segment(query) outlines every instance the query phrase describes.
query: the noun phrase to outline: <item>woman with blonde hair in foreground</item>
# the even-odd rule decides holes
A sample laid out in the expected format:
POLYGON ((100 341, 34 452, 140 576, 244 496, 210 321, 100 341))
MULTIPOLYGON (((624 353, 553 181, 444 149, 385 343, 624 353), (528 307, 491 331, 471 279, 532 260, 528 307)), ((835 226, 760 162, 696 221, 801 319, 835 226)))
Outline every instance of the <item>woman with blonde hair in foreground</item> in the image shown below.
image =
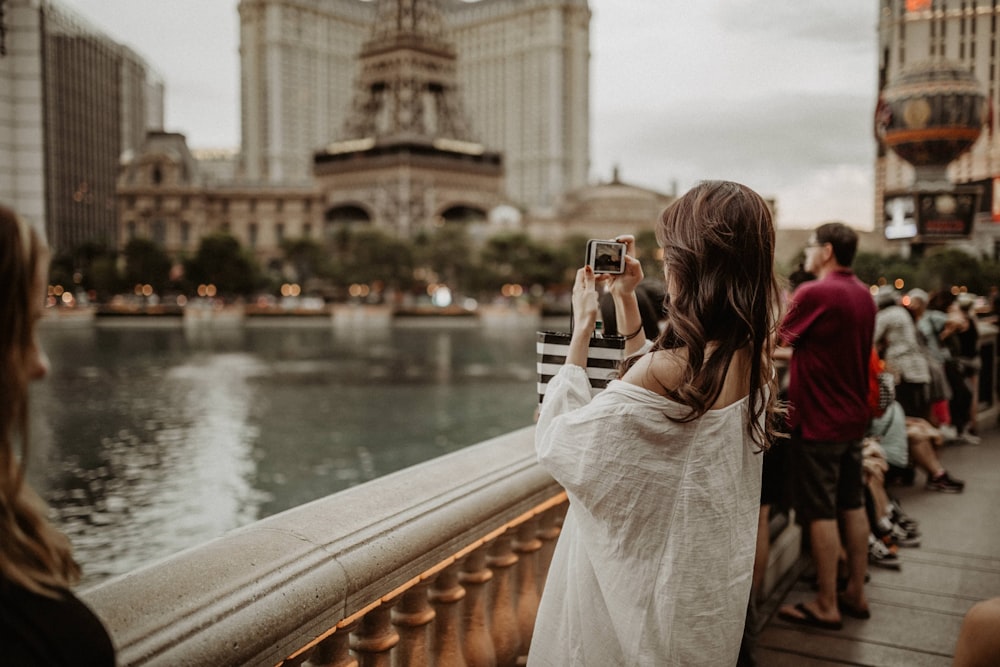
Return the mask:
POLYGON ((0 205, 0 660, 3 664, 40 666, 75 665, 115 665, 114 648, 99 618, 68 590, 79 579, 80 569, 72 557, 68 539, 47 521, 45 504, 24 480, 29 441, 28 382, 45 377, 49 365, 36 337, 36 325, 41 316, 46 289, 48 251, 40 236, 12 211, 0 205))
POLYGON ((773 272, 774 232, 771 213, 762 198, 747 187, 731 182, 704 182, 680 198, 663 212, 655 233, 662 249, 667 298, 665 327, 655 342, 641 343, 642 323, 634 290, 644 276, 630 237, 620 238, 629 245, 625 273, 612 277, 596 276, 588 265, 577 272, 573 295, 574 327, 566 363, 548 385, 535 431, 539 463, 568 491, 569 507, 542 596, 528 658, 528 665, 712 665, 736 665, 751 586, 759 511, 762 453, 771 440, 776 402, 771 342, 779 312, 780 291, 773 272), (585 369, 588 345, 598 314, 598 283, 607 283, 614 298, 618 332, 627 337, 624 374, 592 399, 585 369))

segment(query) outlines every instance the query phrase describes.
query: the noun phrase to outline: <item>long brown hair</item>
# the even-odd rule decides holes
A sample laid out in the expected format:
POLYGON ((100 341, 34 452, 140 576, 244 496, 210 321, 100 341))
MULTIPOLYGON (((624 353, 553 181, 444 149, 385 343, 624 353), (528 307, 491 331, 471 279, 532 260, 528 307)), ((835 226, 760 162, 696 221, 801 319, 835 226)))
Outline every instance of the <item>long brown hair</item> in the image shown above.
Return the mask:
POLYGON ((707 412, 720 395, 730 363, 738 350, 749 346, 751 363, 749 388, 750 414, 747 427, 757 445, 766 450, 773 438, 779 410, 772 352, 773 335, 780 315, 780 288, 773 270, 775 235, 771 212, 765 201, 749 187, 726 181, 705 181, 696 186, 662 212, 656 231, 657 240, 663 251, 668 287, 665 327, 652 349, 684 349, 688 359, 682 382, 676 387, 664 387, 666 397, 690 408, 690 412, 677 421, 693 421, 707 412))
POLYGON ((39 297, 34 287, 48 255, 46 247, 40 236, 8 208, 0 206, 0 574, 5 579, 36 592, 49 595, 76 582, 80 571, 72 556, 68 539, 46 520, 46 506, 24 479, 29 444, 28 389, 29 380, 26 356, 33 346, 35 321, 33 299, 39 297), (15 441, 20 443, 20 457, 15 453, 15 441))

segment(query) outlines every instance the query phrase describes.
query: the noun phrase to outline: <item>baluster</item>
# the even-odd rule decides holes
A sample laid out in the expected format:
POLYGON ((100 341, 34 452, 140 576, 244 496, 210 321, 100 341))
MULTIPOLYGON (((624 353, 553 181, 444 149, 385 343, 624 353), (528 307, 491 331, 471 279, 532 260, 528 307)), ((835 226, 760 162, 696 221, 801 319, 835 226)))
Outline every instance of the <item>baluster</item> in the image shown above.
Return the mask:
POLYGON ((391 624, 391 605, 385 601, 382 605, 364 615, 360 622, 356 631, 352 634, 350 646, 357 656, 359 667, 391 667, 390 652, 397 644, 399 640, 399 636, 391 624))
POLYGON ((438 667, 466 667, 461 644, 461 621, 459 603, 466 595, 466 590, 459 584, 458 577, 459 563, 453 563, 439 573, 431 585, 429 596, 436 612, 436 618, 432 635, 431 647, 432 663, 438 667))
POLYGON ((403 594, 399 602, 392 610, 391 618, 400 636, 399 644, 394 652, 392 661, 393 667, 424 667, 430 663, 430 650, 428 638, 428 626, 435 617, 435 612, 428 600, 427 583, 422 582, 414 586, 403 594))
POLYGON ((561 523, 568 505, 564 503, 546 511, 541 514, 538 536, 542 544, 537 556, 537 573, 539 590, 544 590, 544 584, 552 558, 557 539, 561 531, 561 523))
POLYGON ((518 561, 518 557, 511 549, 511 538, 505 533, 495 539, 489 551, 487 565, 493 570, 494 576, 492 589, 491 610, 492 627, 491 629, 498 667, 513 667, 516 663, 520 646, 520 640, 515 609, 515 588, 512 582, 512 568, 518 561))
POLYGON ((357 627, 358 623, 353 623, 347 626, 338 629, 334 634, 320 642, 311 653, 308 661, 304 663, 302 667, 358 667, 358 661, 349 653, 350 643, 350 633, 357 627))
POLYGON ((287 658, 280 663, 279 662, 279 667, 300 667, 306 664, 305 661, 307 656, 304 654, 293 657, 287 658))
POLYGON ((526 521, 519 526, 513 548, 519 559, 516 571, 517 605, 516 610, 520 639, 520 656, 527 656, 532 635, 540 598, 537 582, 537 552, 542 548, 542 543, 537 536, 539 523, 537 517, 526 521))
POLYGON ((465 588, 467 595, 464 606, 464 633, 465 659, 469 667, 496 667, 496 655, 489 629, 487 614, 486 584, 493 578, 493 571, 486 567, 487 553, 486 547, 479 547, 465 558, 459 579, 465 588))

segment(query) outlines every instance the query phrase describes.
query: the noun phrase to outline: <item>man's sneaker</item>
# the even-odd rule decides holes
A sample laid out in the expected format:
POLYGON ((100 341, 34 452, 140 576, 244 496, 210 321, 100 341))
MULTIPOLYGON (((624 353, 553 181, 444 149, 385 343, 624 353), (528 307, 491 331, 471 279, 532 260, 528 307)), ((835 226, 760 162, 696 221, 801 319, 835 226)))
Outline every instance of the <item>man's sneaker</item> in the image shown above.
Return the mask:
POLYGON ((901 566, 898 556, 892 549, 880 540, 869 534, 868 561, 870 565, 887 569, 898 570, 901 566))
POLYGON ((918 536, 920 535, 918 522, 904 513, 899 505, 898 500, 892 499, 889 504, 889 517, 891 522, 900 526, 908 532, 918 536))
POLYGON ((901 547, 920 547, 919 531, 910 532, 898 524, 893 524, 890 534, 897 544, 901 547))
POLYGON ((954 425, 950 424, 941 424, 938 428, 944 440, 948 442, 958 439, 958 432, 954 425))
POLYGON ((966 427, 959 436, 958 439, 968 444, 975 445, 981 444, 981 440, 979 436, 974 433, 967 427, 966 427))
POLYGON ((959 493, 964 490, 965 482, 951 478, 945 470, 939 475, 933 478, 928 478, 926 485, 927 489, 948 493, 959 493))

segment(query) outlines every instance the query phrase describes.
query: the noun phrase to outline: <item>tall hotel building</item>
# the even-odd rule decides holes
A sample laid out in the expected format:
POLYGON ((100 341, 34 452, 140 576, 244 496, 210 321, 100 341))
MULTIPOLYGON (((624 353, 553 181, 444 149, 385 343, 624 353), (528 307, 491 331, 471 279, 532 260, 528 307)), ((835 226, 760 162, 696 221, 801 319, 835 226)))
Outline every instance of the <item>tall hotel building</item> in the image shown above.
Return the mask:
MULTIPOLYGON (((446 23, 446 37, 457 49, 458 84, 473 137, 491 150, 503 152, 507 196, 528 209, 550 208, 561 194, 586 185, 589 166, 589 40, 590 11, 586 0, 437 0, 446 23)), ((242 176, 249 181, 277 183, 307 183, 311 180, 313 153, 341 137, 354 95, 360 47, 370 36, 377 3, 360 0, 241 0, 239 4, 241 39, 242 176)))
POLYGON ((51 245, 57 253, 89 242, 112 245, 116 239, 115 189, 121 155, 142 145, 147 129, 163 127, 163 84, 137 53, 111 40, 74 13, 53 0, 1 0, 4 46, 0 61, 0 200, 46 230, 51 245))
MULTIPOLYGON (((991 103, 988 126, 971 149, 950 164, 948 171, 949 180, 954 183, 965 183, 989 179, 1000 174, 1000 128, 997 124, 998 89, 1000 85, 1000 5, 997 0, 880 0, 879 34, 879 89, 884 89, 903 70, 909 66, 934 60, 945 59, 965 66, 975 75, 991 103)), ((914 168, 890 150, 880 147, 876 162, 876 225, 882 220, 882 203, 884 192, 912 187, 915 176, 914 168)))

